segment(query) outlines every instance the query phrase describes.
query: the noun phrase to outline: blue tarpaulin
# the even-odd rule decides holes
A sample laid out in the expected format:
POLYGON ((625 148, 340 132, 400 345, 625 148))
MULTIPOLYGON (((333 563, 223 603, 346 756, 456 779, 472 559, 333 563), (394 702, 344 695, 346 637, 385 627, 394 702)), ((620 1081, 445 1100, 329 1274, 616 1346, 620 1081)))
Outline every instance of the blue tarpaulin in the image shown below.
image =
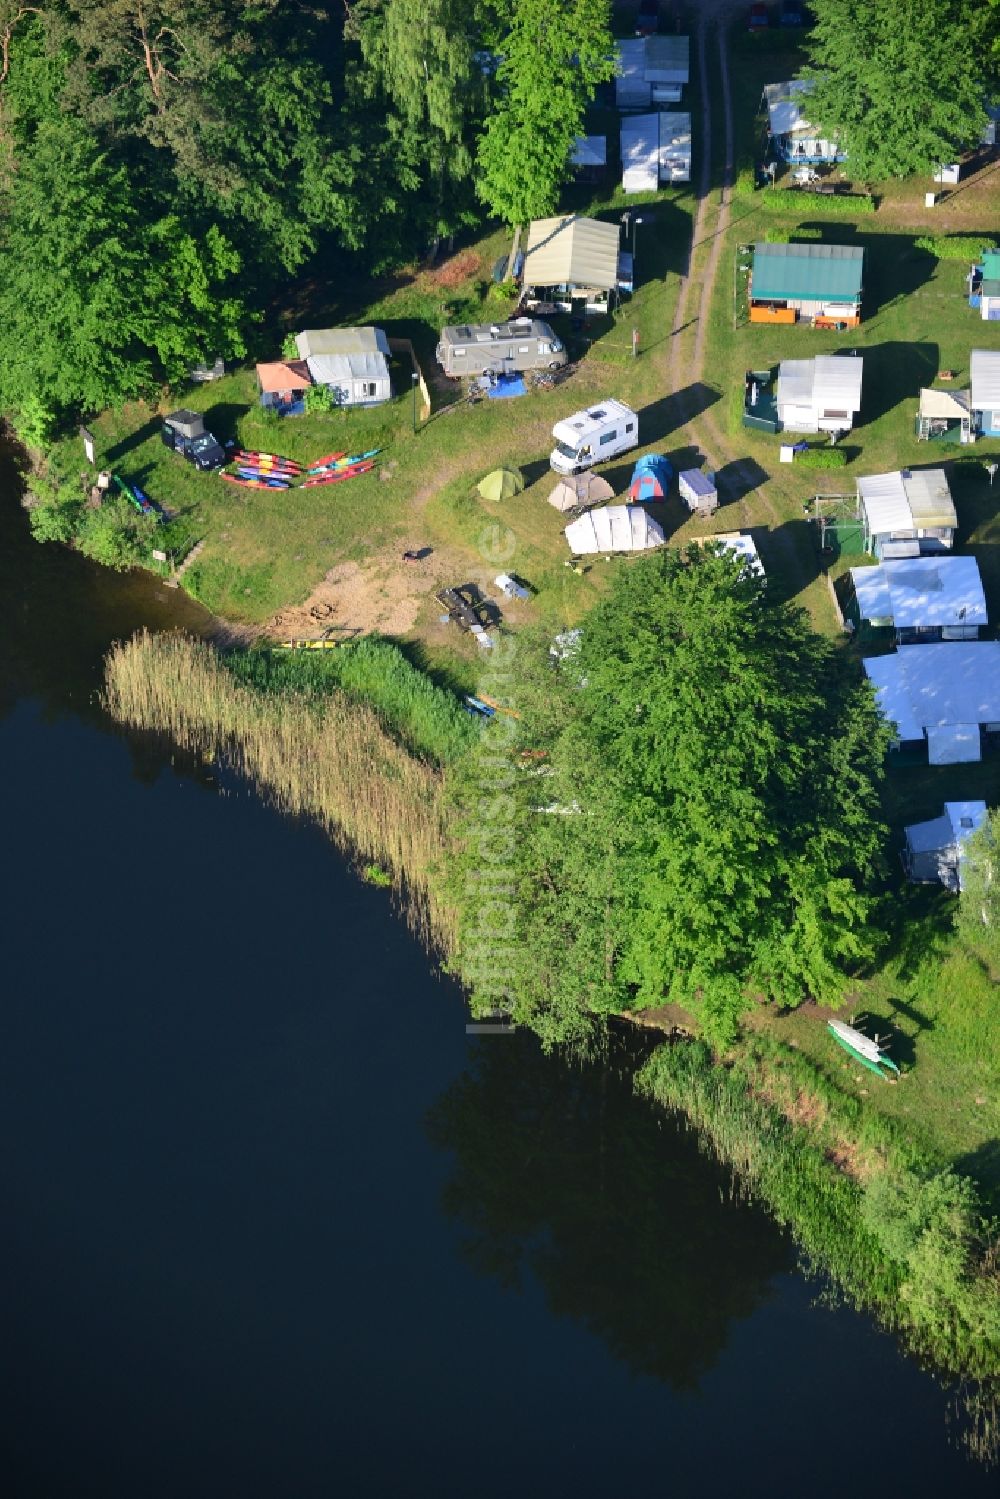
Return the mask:
POLYGON ((526 388, 523 378, 518 375, 499 375, 487 393, 490 399, 499 399, 517 397, 526 394, 526 388))

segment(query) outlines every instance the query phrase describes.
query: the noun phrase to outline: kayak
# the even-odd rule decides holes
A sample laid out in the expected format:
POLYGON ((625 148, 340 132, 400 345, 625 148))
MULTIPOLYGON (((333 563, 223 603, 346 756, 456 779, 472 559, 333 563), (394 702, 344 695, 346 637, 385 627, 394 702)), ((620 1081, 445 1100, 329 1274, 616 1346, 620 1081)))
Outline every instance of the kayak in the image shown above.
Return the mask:
POLYGON ((293 640, 279 642, 277 648, 287 650, 326 650, 338 648, 343 642, 329 639, 299 640, 293 640))
POLYGON ((287 481, 279 478, 249 477, 237 474, 223 472, 219 475, 225 481, 245 487, 259 489, 275 489, 286 490, 290 487, 287 481))
POLYGON ((237 450, 231 456, 232 461, 248 461, 264 466, 301 471, 302 465, 297 462, 279 455, 250 450, 237 450))
POLYGON ((279 470, 263 469, 251 466, 241 466, 235 471, 239 476, 247 478, 278 479, 290 484, 292 480, 297 480, 300 476, 279 470))
POLYGON ((333 484, 367 472, 374 468, 374 462, 370 460, 355 465, 349 468, 312 477, 305 480, 301 487, 313 487, 333 484))
POLYGON ((361 462, 374 458, 380 453, 381 449, 376 449, 353 455, 328 455, 327 459, 318 461, 310 466, 308 470, 309 474, 318 474, 330 470, 339 470, 353 466, 361 462))

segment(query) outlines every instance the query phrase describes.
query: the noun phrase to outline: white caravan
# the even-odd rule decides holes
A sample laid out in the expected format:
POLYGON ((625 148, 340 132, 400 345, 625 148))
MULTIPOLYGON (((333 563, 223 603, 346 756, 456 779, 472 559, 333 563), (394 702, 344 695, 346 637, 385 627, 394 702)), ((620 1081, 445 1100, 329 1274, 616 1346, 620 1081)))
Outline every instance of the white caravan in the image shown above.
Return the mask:
POLYGON ((635 412, 617 400, 607 399, 556 423, 552 432, 557 444, 550 455, 550 467, 564 476, 577 474, 638 445, 638 420, 635 412))

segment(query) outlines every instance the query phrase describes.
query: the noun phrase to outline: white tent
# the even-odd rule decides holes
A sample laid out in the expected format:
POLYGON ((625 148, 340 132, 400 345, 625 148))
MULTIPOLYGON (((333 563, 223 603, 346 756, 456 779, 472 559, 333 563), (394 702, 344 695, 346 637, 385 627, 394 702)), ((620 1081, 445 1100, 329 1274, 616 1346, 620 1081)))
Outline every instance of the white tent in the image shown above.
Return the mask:
POLYGON ((616 505, 592 509, 565 528, 566 539, 574 555, 636 552, 654 548, 664 544, 665 538, 662 528, 641 506, 616 505))
POLYGON ((946 764, 981 759, 981 727, 1000 727, 1000 641, 968 642, 943 642, 932 646, 902 645, 893 654, 863 659, 864 670, 875 688, 879 707, 894 727, 899 741, 927 740, 929 764, 946 764))
POLYGON ((614 493, 612 486, 601 476, 589 472, 573 477, 567 478, 558 483, 549 496, 549 503, 562 513, 573 511, 613 499, 614 493))

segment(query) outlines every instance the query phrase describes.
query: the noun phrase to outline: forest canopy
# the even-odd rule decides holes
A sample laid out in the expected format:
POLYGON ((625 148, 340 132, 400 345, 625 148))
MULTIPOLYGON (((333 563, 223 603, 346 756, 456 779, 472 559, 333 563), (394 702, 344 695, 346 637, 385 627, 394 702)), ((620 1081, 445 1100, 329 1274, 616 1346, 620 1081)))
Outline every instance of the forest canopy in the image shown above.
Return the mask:
POLYGON ((575 136, 596 80, 612 71, 609 0, 358 0, 330 10, 299 0, 45 0, 33 5, 0 0, 0 246, 12 271, 0 286, 0 408, 47 413, 51 422, 131 398, 207 359, 243 355, 248 334, 283 286, 321 252, 330 264, 360 255, 370 273, 414 257, 491 212, 507 218, 555 209, 575 136), (488 167, 492 120, 511 129, 511 109, 533 121, 523 153, 544 142, 539 163, 522 174, 533 181, 531 204, 514 200, 504 179, 488 167), (514 64, 542 45, 564 60, 561 86, 514 64))

